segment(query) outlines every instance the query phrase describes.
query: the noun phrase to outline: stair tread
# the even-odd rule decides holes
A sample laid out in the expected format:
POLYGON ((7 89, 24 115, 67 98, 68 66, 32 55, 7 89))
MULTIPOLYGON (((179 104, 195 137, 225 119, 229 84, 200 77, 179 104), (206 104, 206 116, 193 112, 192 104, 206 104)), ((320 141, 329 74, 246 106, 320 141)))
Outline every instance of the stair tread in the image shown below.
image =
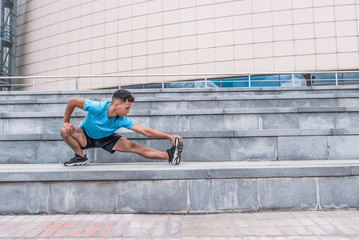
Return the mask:
POLYGON ((83 181, 90 180, 137 180, 141 179, 152 180, 175 179, 173 180, 192 179, 242 178, 283 177, 310 177, 333 176, 350 176, 359 174, 359 160, 330 160, 326 161, 320 160, 301 160, 296 161, 271 161, 211 162, 184 162, 176 166, 163 162, 130 163, 92 164, 81 167, 66 167, 61 164, 2 164, 0 171, 0 182, 19 181, 64 181, 79 180, 83 181))
MULTIPOLYGON (((168 134, 180 134, 184 138, 214 138, 249 137, 286 136, 322 136, 351 135, 355 135, 359 134, 359 128, 344 128, 332 129, 324 128, 322 129, 260 129, 262 130, 254 129, 248 129, 229 131, 199 131, 177 132, 171 132, 167 131, 168 134)), ((0 135, 0 141, 62 141, 62 138, 59 133, 50 134, 23 133, 19 134, 8 134, 0 135)), ((149 138, 131 131, 127 131, 125 132, 118 132, 121 136, 131 139, 151 139, 149 138)))
MULTIPOLYGON (((185 115, 215 115, 238 114, 247 114, 259 113, 257 114, 266 113, 270 114, 281 113, 314 113, 337 112, 355 112, 359 111, 359 107, 270 107, 266 108, 229 108, 207 109, 184 109, 162 110, 133 110, 126 116, 130 117, 141 116, 162 116, 185 115)), ((64 113, 62 112, 0 112, 0 118, 37 118, 44 117, 48 118, 55 117, 53 118, 63 117, 64 113)), ((87 113, 83 111, 75 111, 72 117, 84 117, 87 113)))

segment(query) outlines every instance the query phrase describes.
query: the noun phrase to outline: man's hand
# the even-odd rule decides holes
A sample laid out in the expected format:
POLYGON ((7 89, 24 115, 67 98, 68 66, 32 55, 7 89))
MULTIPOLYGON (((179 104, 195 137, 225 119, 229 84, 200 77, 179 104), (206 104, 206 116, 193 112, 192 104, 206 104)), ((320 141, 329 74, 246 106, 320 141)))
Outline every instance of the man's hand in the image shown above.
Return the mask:
POLYGON ((175 144, 175 139, 178 138, 180 142, 183 142, 183 140, 181 136, 177 135, 170 135, 170 139, 173 143, 174 146, 175 144))
POLYGON ((63 125, 64 128, 68 134, 71 134, 75 132, 75 128, 74 125, 68 122, 64 122, 63 125))

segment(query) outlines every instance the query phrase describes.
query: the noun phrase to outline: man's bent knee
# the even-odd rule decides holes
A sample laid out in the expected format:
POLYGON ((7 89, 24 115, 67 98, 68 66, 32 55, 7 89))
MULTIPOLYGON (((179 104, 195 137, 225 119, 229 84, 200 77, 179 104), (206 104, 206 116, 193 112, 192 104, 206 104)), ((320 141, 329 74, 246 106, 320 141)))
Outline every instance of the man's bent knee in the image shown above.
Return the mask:
POLYGON ((78 130, 74 131, 71 134, 66 128, 62 127, 60 131, 60 133, 62 137, 63 138, 67 138, 71 136, 72 137, 77 138, 78 134, 79 136, 79 132, 78 130))
POLYGON ((65 128, 63 126, 60 131, 60 133, 63 139, 64 138, 69 136, 69 135, 65 128))

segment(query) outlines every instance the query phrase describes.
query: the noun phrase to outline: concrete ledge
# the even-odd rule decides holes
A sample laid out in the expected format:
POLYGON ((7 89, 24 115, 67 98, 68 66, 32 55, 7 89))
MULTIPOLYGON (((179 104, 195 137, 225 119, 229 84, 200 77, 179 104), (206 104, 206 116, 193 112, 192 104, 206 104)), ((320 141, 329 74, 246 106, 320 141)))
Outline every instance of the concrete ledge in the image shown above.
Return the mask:
MULTIPOLYGON (((295 113, 299 114, 304 113, 312 114, 331 113, 355 113, 359 112, 359 107, 325 107, 305 108, 290 107, 286 108, 244 108, 238 109, 234 108, 222 109, 203 109, 181 110, 138 110, 132 111, 128 116, 129 118, 142 117, 151 117, 160 116, 164 117, 179 116, 186 116, 227 115, 250 114, 278 114, 295 113)), ((0 119, 20 119, 55 118, 63 118, 63 112, 4 112, 0 114, 0 119)), ((86 112, 82 111, 75 111, 72 116, 72 118, 83 118, 86 116, 86 112)))
MULTIPOLYGON (((286 92, 301 91, 309 91, 332 90, 359 90, 359 85, 354 84, 350 85, 346 85, 336 86, 332 85, 322 86, 316 86, 294 87, 267 87, 235 88, 206 88, 208 89, 200 88, 177 88, 155 89, 130 89, 131 92, 136 93, 152 93, 171 92, 169 93, 178 92, 240 92, 250 92, 269 91, 273 91, 273 90, 286 92)), ((76 90, 62 91, 4 91, 0 92, 0 96, 15 95, 13 96, 22 95, 58 95, 69 94, 76 95, 89 94, 108 93, 112 93, 119 88, 112 88, 114 89, 96 90, 82 90, 74 91, 76 90)))
MULTIPOLYGON (((136 110, 132 111, 127 115, 128 117, 151 116, 186 116, 209 115, 222 115, 245 114, 255 114, 298 113, 334 113, 355 112, 359 112, 359 107, 271 107, 273 108, 267 107, 269 108, 230 108, 208 109, 193 109, 159 110, 136 110)), ((63 118, 64 112, 2 112, 0 114, 0 118, 4 119, 21 118, 63 118)), ((83 111, 75 111, 72 117, 85 117, 87 113, 83 111)))
MULTIPOLYGON (((204 96, 200 96, 184 95, 176 97, 169 96, 157 97, 156 96, 152 97, 150 96, 146 97, 137 97, 135 103, 152 102, 167 102, 198 101, 228 101, 247 100, 245 101, 254 100, 298 100, 309 99, 313 100, 318 99, 355 99, 359 98, 358 94, 354 93, 348 93, 344 94, 340 93, 336 94, 337 93, 325 94, 327 93, 319 94, 309 94, 297 93, 299 94, 287 95, 275 95, 271 94, 263 95, 232 95, 204 96)), ((43 99, 23 99, 5 99, 0 102, 0 105, 8 105, 10 104, 15 105, 22 104, 26 105, 37 104, 63 104, 67 103, 68 99, 64 98, 54 99, 55 98, 43 99)), ((93 100, 102 101, 111 101, 111 97, 103 97, 91 96, 91 92, 89 98, 93 100)))
POLYGON ((1 164, 0 175, 0 182, 57 181, 91 181, 114 180, 128 181, 129 180, 167 180, 190 179, 214 179, 243 178, 266 178, 289 177, 315 177, 356 176, 359 169, 359 160, 332 160, 324 162, 320 160, 308 160, 306 161, 272 161, 250 162, 184 162, 177 166, 170 165, 165 161, 158 163, 128 163, 106 164, 92 164, 82 167, 66 167, 61 164, 1 164))
POLYGON ((129 164, 92 164, 88 166, 71 168, 56 164, 36 165, 2 165, 0 172, 0 214, 79 213, 99 212, 104 213, 201 213, 255 211, 277 209, 304 210, 313 210, 347 208, 359 208, 359 202, 352 197, 359 194, 358 186, 359 180, 358 173, 359 163, 356 159, 346 161, 335 161, 263 162, 259 163, 251 162, 184 163, 178 166, 169 165, 165 163, 129 164))
MULTIPOLYGON (((289 129, 257 130, 253 129, 247 130, 225 131, 202 131, 180 132, 166 132, 169 134, 180 134, 184 138, 235 138, 258 137, 267 137, 271 136, 275 137, 296 136, 334 136, 355 135, 359 135, 359 128, 346 128, 342 129, 289 129)), ((0 141, 36 141, 40 140, 55 141, 63 141, 59 133, 57 134, 12 134, 0 135, 0 141)), ((131 131, 118 131, 117 133, 126 138, 131 139, 153 139, 131 131)))
MULTIPOLYGON (((181 134, 184 139, 185 150, 182 155, 185 162, 215 162, 220 159, 224 161, 242 161, 309 160, 315 159, 324 161, 333 160, 359 159, 359 129, 310 129, 302 130, 294 129, 292 130, 253 130, 231 131, 175 132, 167 132, 171 134, 181 134)), ((15 134, 11 135, 0 135, 0 149, 2 153, 0 163, 7 164, 25 164, 62 163, 73 157, 73 152, 65 143, 58 134, 15 134), (15 146, 17 151, 8 151, 15 146)), ((146 159, 136 154, 118 152, 110 154, 101 149, 91 149, 86 151, 91 163, 157 162, 162 160, 152 160, 146 159)), ((170 140, 162 139, 152 139, 130 132, 119 132, 125 137, 139 144, 163 151, 171 146, 170 140)))
MULTIPOLYGON (((245 110, 229 110, 224 114, 221 110, 213 111, 196 110, 186 111, 168 111, 167 116, 165 111, 151 113, 148 111, 134 112, 129 116, 133 121, 145 126, 164 132, 181 132, 208 131, 212 130, 221 131, 264 130, 298 129, 302 130, 311 129, 336 129, 359 128, 359 111, 354 111, 348 112, 338 108, 338 112, 331 112, 330 108, 325 112, 299 112, 294 108, 288 109, 279 109, 278 112, 271 112, 273 109, 255 110, 251 109, 245 110)), ((7 113, 0 116, 0 135, 13 134, 58 134, 63 124, 63 113, 7 113)), ((75 112, 70 120, 75 126, 79 126, 82 122, 85 116, 85 112, 75 112)))
MULTIPOLYGON (((249 109, 254 108, 265 109, 269 108, 269 112, 273 108, 298 108, 299 112, 305 111, 314 112, 317 107, 319 112, 328 112, 324 107, 330 108, 335 112, 338 107, 347 107, 346 111, 353 111, 349 108, 354 106, 354 112, 359 103, 359 95, 347 94, 293 94, 289 95, 285 94, 279 95, 242 95, 216 96, 193 96, 183 94, 175 97, 171 96, 167 96, 138 97, 132 107, 132 111, 138 111, 142 115, 141 111, 146 110, 169 110, 208 109, 219 109, 223 110, 230 109, 249 109)), ((2 100, 0 103, 0 112, 31 112, 53 112, 57 115, 64 112, 68 98, 63 98, 59 95, 60 99, 20 99, 2 100)), ((104 100, 110 100, 110 98, 99 97, 95 96, 89 96, 90 99, 101 101, 104 100)))
MULTIPOLYGON (((142 125, 164 132, 182 132, 207 131, 215 129, 217 131, 235 131, 253 129, 253 130, 296 129, 334 129, 359 128, 359 107, 326 107, 304 108, 291 107, 289 108, 247 108, 205 109, 177 110, 144 110, 132 111, 128 116, 134 121, 142 125)), ((0 113, 0 135, 11 134, 54 134, 59 132, 63 124, 63 112, 13 112, 9 113, 0 113)), ((71 121, 75 126, 79 126, 85 117, 86 112, 80 111, 74 111, 71 121)))
MULTIPOLYGON (((282 95, 273 95, 263 96, 259 95, 237 96, 218 96, 188 97, 184 96, 176 97, 151 97, 137 98, 135 104, 132 105, 132 110, 155 110, 202 109, 244 108, 260 108, 283 107, 336 107, 341 106, 345 107, 350 106, 358 106, 359 97, 355 98, 336 98, 334 94, 330 95, 326 94, 312 94, 307 98, 308 94, 303 94, 301 95, 290 96, 282 95)), ((64 112, 68 99, 32 99, 28 100, 2 100, 0 103, 0 112, 64 112)), ((111 100, 108 98, 102 99, 94 98, 91 100, 106 101, 111 100)))

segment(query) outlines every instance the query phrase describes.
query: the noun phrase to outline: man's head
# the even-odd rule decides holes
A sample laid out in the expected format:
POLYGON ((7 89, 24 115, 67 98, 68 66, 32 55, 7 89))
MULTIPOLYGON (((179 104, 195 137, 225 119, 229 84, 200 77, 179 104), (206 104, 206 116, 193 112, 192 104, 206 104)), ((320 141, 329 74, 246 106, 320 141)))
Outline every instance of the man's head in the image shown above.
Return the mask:
POLYGON ((116 114, 117 115, 121 117, 125 117, 130 111, 131 106, 135 99, 129 91, 120 89, 121 90, 117 90, 113 95, 112 100, 111 106, 112 105, 114 110, 116 114))
POLYGON ((132 103, 135 99, 130 92, 126 90, 120 89, 121 90, 117 90, 113 95, 112 99, 112 103, 114 103, 115 100, 120 100, 118 101, 126 102, 127 100, 132 103))

